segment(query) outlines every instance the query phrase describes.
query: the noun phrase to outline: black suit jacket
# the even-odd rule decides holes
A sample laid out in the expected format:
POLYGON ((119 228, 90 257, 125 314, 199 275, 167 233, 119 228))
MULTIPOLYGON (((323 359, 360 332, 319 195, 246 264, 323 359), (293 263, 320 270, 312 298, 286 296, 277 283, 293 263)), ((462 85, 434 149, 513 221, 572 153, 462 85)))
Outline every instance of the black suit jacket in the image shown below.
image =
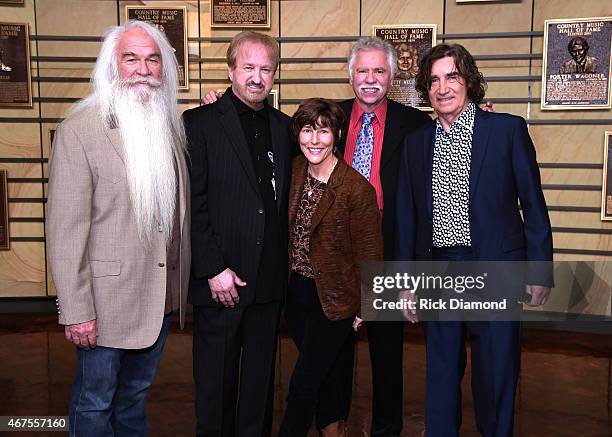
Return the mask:
MULTIPOLYGON (((405 136, 409 133, 424 125, 432 122, 431 117, 425 113, 411 107, 405 106, 389 99, 388 104, 381 157, 380 176, 382 186, 384 207, 382 224, 384 247, 384 260, 394 260, 395 250, 396 208, 397 179, 403 141, 405 136)), ((347 124, 349 120, 355 99, 350 99, 339 103, 347 117, 347 124)), ((344 154, 346 136, 345 134, 339 147, 340 153, 344 154)), ((344 132, 348 132, 348 123, 344 129, 344 132)))
MULTIPOLYGON (((261 197, 249 147, 241 127, 238 115, 229 93, 225 93, 219 101, 186 111, 183 115, 187 134, 191 166, 192 218, 192 262, 189 302, 198 305, 219 305, 211 299, 207 278, 228 268, 232 269, 247 285, 238 289, 240 298, 239 307, 247 306, 255 300, 255 289, 264 235, 265 218, 263 201, 261 197)), ((268 106, 274 165, 280 231, 281 255, 286 262, 287 233, 287 206, 292 148, 292 140, 290 118, 281 112, 268 106)), ((257 296, 258 303, 282 299, 284 288, 266 290, 266 294, 257 296)))

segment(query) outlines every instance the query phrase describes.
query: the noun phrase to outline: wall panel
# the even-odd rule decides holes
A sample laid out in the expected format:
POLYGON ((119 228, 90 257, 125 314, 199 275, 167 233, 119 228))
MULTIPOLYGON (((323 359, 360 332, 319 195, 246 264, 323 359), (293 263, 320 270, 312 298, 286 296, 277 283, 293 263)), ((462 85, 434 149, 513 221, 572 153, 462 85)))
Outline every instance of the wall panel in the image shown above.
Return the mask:
MULTIPOLYGON (((556 253, 556 260, 609 259, 599 254, 612 253, 612 222, 602 222, 599 218, 603 131, 612 129, 612 111, 540 111, 539 106, 543 23, 545 19, 612 15, 610 0, 527 0, 504 2, 457 4, 455 0, 272 0, 270 35, 281 38, 281 64, 276 76, 282 111, 291 115, 297 107, 296 102, 313 95, 340 99, 354 96, 348 84, 345 59, 352 43, 347 38, 371 34, 372 24, 436 23, 446 42, 462 43, 476 56, 483 74, 490 80, 486 97, 494 101, 496 111, 512 113, 527 118, 537 152, 552 224, 557 230, 554 236, 555 248, 575 250, 574 254, 556 253), (513 38, 492 37, 493 32, 533 32, 532 36, 513 38), (485 34, 485 38, 463 37, 457 34, 485 34), (478 56, 506 55, 493 61, 478 56), (286 37, 304 37, 302 41, 287 42, 286 37), (328 37, 327 41, 308 41, 313 37, 328 37), (573 168, 563 168, 567 163, 580 164, 573 168), (577 251, 602 251, 587 255, 577 251), (522 54, 523 59, 507 59, 522 54), (310 57, 324 61, 310 62, 310 57)), ((0 253, 0 296, 35 296, 55 293, 45 257, 43 217, 50 146, 49 131, 66 113, 73 101, 88 93, 91 71, 100 46, 98 41, 51 41, 44 36, 100 37, 108 27, 124 21, 124 5, 187 5, 190 89, 179 94, 181 110, 196 106, 202 93, 212 89, 225 89, 229 83, 224 59, 229 40, 239 29, 210 29, 210 0, 169 1, 103 0, 26 0, 23 7, 0 6, 1 20, 30 22, 30 35, 42 37, 31 41, 34 108, 0 108, 0 168, 9 169, 9 178, 30 178, 9 181, 11 223, 12 251, 0 253), (21 123, 1 121, 10 117, 23 118, 21 123), (81 58, 76 60, 57 59, 63 57, 81 58)))

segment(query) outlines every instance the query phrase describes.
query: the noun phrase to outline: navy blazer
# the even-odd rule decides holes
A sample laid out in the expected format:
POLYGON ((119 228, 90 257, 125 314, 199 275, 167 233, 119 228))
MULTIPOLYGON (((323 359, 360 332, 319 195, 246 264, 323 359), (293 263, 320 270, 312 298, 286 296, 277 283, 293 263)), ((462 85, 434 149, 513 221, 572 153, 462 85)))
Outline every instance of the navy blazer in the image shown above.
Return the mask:
MULTIPOLYGON (((551 227, 542 188, 535 150, 524 119, 513 115, 486 112, 477 107, 474 124, 469 187, 469 213, 472 247, 476 260, 491 261, 552 261, 553 248, 551 227), (523 220, 519 210, 519 200, 523 211, 523 220)), ((431 260, 433 218, 432 199, 432 170, 436 123, 431 123, 407 136, 404 145, 398 178, 396 258, 401 261, 422 260, 431 260)), ((552 266, 547 263, 539 263, 540 268, 528 269, 526 284, 553 286, 552 266)))

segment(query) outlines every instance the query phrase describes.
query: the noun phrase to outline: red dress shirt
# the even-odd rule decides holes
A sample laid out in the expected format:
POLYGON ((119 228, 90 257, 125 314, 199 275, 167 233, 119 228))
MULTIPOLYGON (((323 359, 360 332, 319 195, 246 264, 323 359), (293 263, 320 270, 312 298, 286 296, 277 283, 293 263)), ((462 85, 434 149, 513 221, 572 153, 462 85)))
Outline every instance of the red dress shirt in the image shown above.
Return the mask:
MULTIPOLYGON (((385 125, 388 104, 385 98, 374 110, 375 116, 372 123, 374 138, 374 143, 371 166, 370 181, 376 192, 377 202, 382 217, 383 211, 383 194, 380 176, 380 165, 385 125)), ((344 153, 344 158, 348 165, 351 165, 356 146, 357 137, 362 123, 362 116, 365 112, 355 99, 352 108, 344 153)))

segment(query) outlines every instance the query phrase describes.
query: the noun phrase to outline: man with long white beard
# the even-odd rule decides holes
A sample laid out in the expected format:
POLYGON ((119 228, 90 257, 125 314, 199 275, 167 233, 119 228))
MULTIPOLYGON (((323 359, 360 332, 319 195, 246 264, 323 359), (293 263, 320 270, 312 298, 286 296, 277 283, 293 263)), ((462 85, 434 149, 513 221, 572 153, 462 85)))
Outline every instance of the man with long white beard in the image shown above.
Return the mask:
POLYGON ((158 30, 146 23, 131 21, 121 26, 112 28, 105 38, 93 74, 93 93, 78 103, 58 129, 49 163, 49 192, 47 220, 48 251, 58 296, 59 323, 65 326, 65 338, 77 346, 77 368, 69 410, 70 435, 147 435, 145 397, 156 373, 172 313, 178 312, 183 326, 190 266, 189 209, 190 196, 185 158, 185 132, 176 102, 177 67, 171 46, 158 30))

